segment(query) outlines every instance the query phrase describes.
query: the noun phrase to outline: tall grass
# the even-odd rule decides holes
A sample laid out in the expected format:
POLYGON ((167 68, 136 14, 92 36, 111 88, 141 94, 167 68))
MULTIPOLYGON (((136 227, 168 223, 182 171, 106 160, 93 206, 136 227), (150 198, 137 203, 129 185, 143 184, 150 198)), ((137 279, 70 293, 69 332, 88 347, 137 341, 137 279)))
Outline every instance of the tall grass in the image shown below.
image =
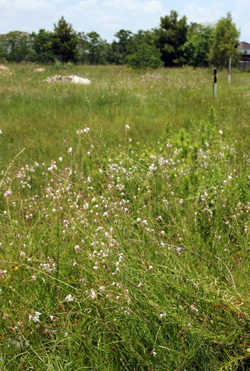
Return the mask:
POLYGON ((208 70, 175 69, 135 72, 119 67, 73 67, 69 72, 89 78, 93 83, 89 86, 44 83, 44 78, 55 73, 70 73, 48 67, 43 74, 35 74, 31 65, 12 65, 12 76, 0 75, 1 85, 0 126, 1 130, 0 257, 0 363, 3 370, 178 370, 249 370, 250 361, 249 316, 249 215, 250 205, 249 138, 248 121, 249 113, 248 92, 250 80, 247 74, 234 73, 231 89, 227 85, 227 75, 223 71, 219 73, 218 99, 212 99, 212 73, 208 70))

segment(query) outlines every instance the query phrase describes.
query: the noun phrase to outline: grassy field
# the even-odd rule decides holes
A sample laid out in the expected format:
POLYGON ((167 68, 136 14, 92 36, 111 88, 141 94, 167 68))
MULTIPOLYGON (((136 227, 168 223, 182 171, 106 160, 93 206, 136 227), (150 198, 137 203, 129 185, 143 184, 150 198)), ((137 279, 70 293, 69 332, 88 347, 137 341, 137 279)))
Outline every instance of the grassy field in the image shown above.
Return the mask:
POLYGON ((250 258, 250 74, 233 71, 231 89, 227 83, 227 71, 219 71, 217 99, 212 95, 213 69, 166 69, 151 71, 135 71, 121 67, 51 66, 41 73, 33 72, 34 65, 9 65, 11 73, 0 70, 0 361, 0 370, 85 370, 113 371, 124 370, 171 371, 212 370, 241 371, 250 369, 250 301, 249 280, 250 258), (44 82, 45 77, 55 75, 77 74, 92 81, 90 86, 44 82))

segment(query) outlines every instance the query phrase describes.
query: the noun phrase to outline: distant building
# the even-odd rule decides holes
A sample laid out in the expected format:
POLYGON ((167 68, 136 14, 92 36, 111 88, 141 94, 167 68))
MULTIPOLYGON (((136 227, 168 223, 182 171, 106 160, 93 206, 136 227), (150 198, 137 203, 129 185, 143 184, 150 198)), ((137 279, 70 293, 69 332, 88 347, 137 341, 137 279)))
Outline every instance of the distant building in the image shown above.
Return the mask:
POLYGON ((250 67, 250 43, 244 42, 240 42, 239 46, 238 47, 239 52, 240 50, 241 56, 241 60, 239 63, 239 69, 242 71, 248 70, 250 67))
POLYGON ((244 42, 240 42, 239 47, 238 46, 239 51, 243 54, 243 58, 249 58, 250 60, 250 43, 244 42))

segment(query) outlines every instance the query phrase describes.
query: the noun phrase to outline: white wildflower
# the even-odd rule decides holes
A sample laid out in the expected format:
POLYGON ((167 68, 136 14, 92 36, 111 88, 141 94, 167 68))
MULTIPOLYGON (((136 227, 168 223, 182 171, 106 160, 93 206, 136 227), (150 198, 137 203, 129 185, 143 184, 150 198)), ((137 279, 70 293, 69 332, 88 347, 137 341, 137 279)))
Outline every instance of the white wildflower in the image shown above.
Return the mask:
POLYGON ((34 320, 32 321, 36 323, 41 321, 40 320, 39 318, 41 314, 40 312, 35 312, 35 314, 33 315, 29 315, 29 321, 34 320))
POLYGON ((91 295, 92 299, 96 298, 97 296, 96 292, 92 289, 91 290, 91 295))
POLYGON ((7 190, 4 194, 5 197, 9 196, 13 193, 12 192, 10 188, 9 190, 7 190))
POLYGON ((70 302, 74 301, 74 299, 71 294, 70 294, 66 296, 64 300, 70 302))
POLYGON ((192 303, 191 308, 192 310, 198 312, 198 310, 192 303))

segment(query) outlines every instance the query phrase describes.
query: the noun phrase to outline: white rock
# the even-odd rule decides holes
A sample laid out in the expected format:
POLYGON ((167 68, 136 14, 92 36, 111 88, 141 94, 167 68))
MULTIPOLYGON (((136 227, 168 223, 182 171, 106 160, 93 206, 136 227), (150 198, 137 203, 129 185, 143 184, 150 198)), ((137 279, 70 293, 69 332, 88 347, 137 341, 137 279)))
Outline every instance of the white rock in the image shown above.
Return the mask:
POLYGON ((72 80, 70 81, 73 83, 87 85, 88 85, 92 82, 89 79, 83 78, 77 76, 73 76, 72 80))

